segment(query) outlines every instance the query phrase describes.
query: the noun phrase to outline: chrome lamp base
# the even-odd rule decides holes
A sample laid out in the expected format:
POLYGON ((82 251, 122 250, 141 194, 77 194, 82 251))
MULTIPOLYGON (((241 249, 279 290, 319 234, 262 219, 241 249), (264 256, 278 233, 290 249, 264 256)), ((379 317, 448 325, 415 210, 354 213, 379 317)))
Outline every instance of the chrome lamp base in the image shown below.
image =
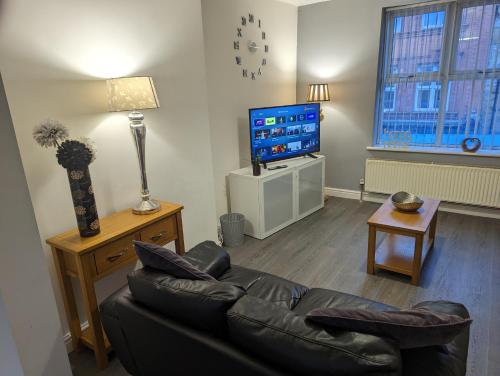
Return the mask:
POLYGON ((143 122, 144 116, 142 113, 135 111, 129 114, 130 127, 134 140, 136 146, 139 163, 141 178, 141 195, 142 199, 132 210, 134 214, 143 215, 151 214, 160 211, 160 206, 159 202, 150 198, 146 173, 145 148, 146 128, 143 122))
POLYGON ((143 215, 151 214, 159 211, 160 209, 160 205, 158 201, 151 199, 146 199, 148 200, 143 200, 135 206, 132 210, 134 214, 143 215))

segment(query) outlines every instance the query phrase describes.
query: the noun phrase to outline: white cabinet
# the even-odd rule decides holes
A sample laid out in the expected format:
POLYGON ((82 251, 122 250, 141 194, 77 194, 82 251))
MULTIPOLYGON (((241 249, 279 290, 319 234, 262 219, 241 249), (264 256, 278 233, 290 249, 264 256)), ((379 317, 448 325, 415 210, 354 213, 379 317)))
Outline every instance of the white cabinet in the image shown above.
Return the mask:
POLYGON ((324 179, 325 159, 322 155, 316 159, 305 157, 277 162, 268 165, 268 167, 279 165, 287 165, 287 168, 271 171, 263 169, 261 176, 253 176, 251 167, 245 168, 231 172, 229 176, 229 183, 231 211, 244 214, 246 219, 245 233, 259 239, 263 239, 304 217, 320 209, 324 206, 323 194, 324 190, 324 179))

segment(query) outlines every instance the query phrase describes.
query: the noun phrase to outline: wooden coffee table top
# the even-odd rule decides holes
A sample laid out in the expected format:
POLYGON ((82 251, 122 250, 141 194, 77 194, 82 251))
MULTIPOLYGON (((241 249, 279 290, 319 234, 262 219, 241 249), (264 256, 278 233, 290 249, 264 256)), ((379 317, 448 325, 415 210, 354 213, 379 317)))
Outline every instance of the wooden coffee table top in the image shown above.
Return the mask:
POLYGON ((423 198, 424 202, 423 206, 418 211, 413 213, 403 212, 396 209, 389 198, 368 220, 368 224, 379 228, 400 229, 415 233, 425 233, 429 227, 431 221, 439 207, 440 201, 435 199, 423 198))

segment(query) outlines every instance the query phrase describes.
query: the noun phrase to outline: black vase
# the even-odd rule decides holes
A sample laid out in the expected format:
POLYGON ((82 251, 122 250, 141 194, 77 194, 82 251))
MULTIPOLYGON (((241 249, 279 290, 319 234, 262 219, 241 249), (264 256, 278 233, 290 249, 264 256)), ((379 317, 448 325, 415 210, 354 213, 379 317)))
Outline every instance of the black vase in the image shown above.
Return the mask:
POLYGON ((100 233, 100 227, 95 199, 90 174, 88 166, 76 169, 67 169, 71 193, 79 231, 81 237, 90 237, 100 233))

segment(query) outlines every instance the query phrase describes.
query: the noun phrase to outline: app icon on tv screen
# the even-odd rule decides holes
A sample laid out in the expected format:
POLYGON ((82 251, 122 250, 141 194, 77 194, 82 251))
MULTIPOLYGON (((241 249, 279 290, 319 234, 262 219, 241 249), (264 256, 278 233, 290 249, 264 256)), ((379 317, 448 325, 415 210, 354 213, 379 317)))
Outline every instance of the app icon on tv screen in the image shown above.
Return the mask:
POLYGON ((271 137, 275 138, 279 137, 286 136, 286 129, 285 127, 281 127, 279 128, 275 128, 271 129, 271 137))

